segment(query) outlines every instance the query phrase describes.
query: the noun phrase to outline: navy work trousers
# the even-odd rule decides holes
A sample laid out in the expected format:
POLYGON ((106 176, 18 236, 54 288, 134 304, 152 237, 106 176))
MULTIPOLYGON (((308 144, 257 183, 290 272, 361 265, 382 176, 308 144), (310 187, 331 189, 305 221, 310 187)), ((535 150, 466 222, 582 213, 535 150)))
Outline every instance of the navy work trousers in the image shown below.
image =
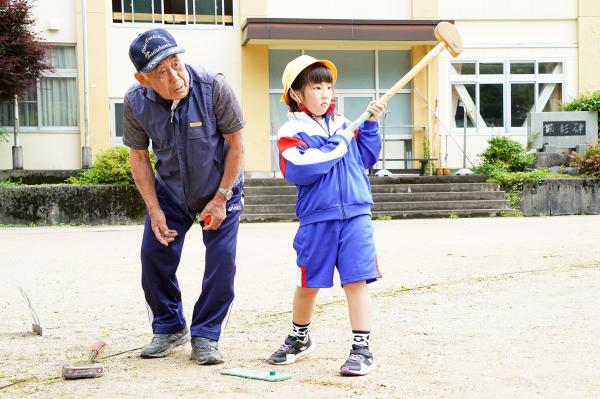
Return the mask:
MULTIPOLYGON (((165 215, 168 228, 178 231, 178 236, 167 246, 163 246, 156 238, 151 228, 151 222, 147 214, 141 250, 142 272, 142 285, 149 310, 153 332, 157 334, 174 333, 186 327, 181 298, 181 294, 176 276, 186 234, 194 222, 189 215, 181 210, 169 197, 163 188, 157 182, 156 189, 160 205, 165 215)), ((237 237, 241 213, 243 209, 242 196, 243 181, 233 187, 234 195, 226 204, 227 216, 218 230, 202 231, 206 252, 201 294, 194 307, 190 330, 192 336, 203 337, 218 341, 234 298, 234 284, 237 237)))

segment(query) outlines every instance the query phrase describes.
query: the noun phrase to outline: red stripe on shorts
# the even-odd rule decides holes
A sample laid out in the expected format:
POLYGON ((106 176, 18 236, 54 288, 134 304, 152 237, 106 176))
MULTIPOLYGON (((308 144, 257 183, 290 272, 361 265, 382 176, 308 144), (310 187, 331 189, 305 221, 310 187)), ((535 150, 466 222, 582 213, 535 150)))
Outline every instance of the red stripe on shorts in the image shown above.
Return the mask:
POLYGON ((301 287, 305 288, 306 286, 306 270, 304 265, 300 265, 301 273, 301 287))

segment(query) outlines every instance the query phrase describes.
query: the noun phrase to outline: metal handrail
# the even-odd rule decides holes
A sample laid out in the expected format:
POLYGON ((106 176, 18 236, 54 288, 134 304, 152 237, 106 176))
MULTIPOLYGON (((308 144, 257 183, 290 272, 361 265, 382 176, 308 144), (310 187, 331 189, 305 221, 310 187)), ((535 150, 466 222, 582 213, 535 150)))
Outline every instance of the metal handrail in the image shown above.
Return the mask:
MULTIPOLYGON (((428 137, 428 131, 429 127, 426 125, 406 125, 402 124, 398 125, 389 125, 385 124, 387 116, 391 111, 387 109, 385 110, 382 116, 381 130, 382 136, 382 147, 381 158, 378 158, 378 162, 381 161, 382 163, 382 169, 386 169, 385 162, 386 164, 386 160, 393 161, 393 159, 386 159, 386 152, 385 150, 386 146, 386 142, 391 141, 403 141, 407 139, 395 138, 388 139, 386 135, 386 128, 408 128, 413 129, 417 128, 424 129, 425 133, 425 137, 428 137)), ((412 140, 412 133, 411 138, 412 140)))

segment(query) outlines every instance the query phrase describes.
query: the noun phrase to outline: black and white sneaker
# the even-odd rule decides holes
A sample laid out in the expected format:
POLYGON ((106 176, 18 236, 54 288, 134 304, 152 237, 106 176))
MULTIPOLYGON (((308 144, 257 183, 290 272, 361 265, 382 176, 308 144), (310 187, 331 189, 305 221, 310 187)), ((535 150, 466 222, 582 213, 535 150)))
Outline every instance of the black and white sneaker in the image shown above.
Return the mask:
POLYGON ((341 368, 340 373, 346 376, 362 376, 367 374, 376 368, 372 353, 364 347, 353 345, 353 347, 348 358, 341 368))
POLYGON ((313 351, 315 346, 314 343, 308 335, 304 341, 303 341, 291 336, 288 336, 278 350, 273 353, 267 360, 270 364, 279 365, 292 364, 297 360, 303 358, 313 351))

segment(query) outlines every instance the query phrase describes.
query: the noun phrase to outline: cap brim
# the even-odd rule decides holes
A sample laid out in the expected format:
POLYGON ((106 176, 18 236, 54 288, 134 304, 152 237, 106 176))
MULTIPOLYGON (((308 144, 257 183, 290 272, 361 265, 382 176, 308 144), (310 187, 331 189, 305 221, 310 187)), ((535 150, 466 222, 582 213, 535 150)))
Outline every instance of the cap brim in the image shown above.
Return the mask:
POLYGON ((156 56, 142 68, 141 67, 140 72, 146 73, 151 71, 156 68, 161 61, 170 56, 176 54, 185 52, 186 51, 182 48, 176 46, 167 49, 163 51, 156 56))

